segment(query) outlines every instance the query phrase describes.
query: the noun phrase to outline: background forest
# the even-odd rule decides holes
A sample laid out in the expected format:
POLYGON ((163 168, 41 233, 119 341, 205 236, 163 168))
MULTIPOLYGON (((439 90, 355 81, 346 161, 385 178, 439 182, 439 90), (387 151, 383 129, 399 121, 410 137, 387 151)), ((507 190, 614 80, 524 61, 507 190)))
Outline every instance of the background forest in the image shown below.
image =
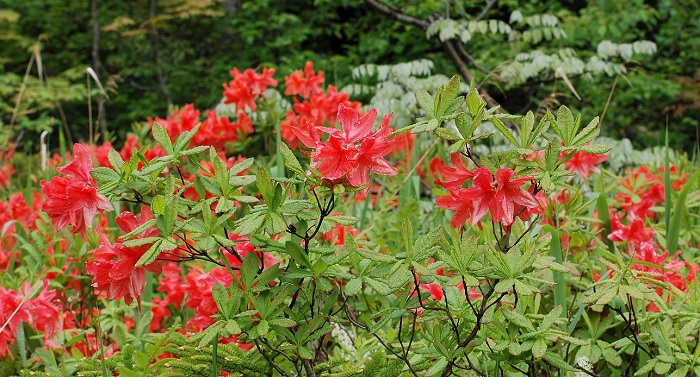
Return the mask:
MULTIPOLYGON (((89 113, 99 120, 99 131, 118 148, 134 123, 169 113, 167 109, 194 102, 200 110, 215 107, 221 100, 221 91, 211 84, 228 81, 231 67, 275 67, 282 76, 302 67, 308 59, 326 73, 327 81, 341 88, 354 84, 377 85, 377 76, 359 74, 352 69, 363 64, 394 64, 422 59, 432 60, 432 74, 473 76, 494 101, 515 115, 565 104, 582 112, 584 119, 603 114, 602 135, 630 139, 637 148, 661 144, 666 123, 670 132, 670 145, 690 151, 697 144, 700 100, 700 9, 694 0, 600 0, 596 1, 550 0, 451 1, 305 0, 284 1, 262 0, 141 0, 121 1, 31 0, 0 0, 0 126, 25 139, 18 151, 35 152, 41 130, 62 129, 69 141, 86 141, 89 113), (92 67, 103 88, 92 82, 89 110, 86 67, 92 67)), ((355 89, 353 96, 368 103, 372 95, 355 89)), ((56 132, 49 140, 54 147, 59 143, 56 132)))

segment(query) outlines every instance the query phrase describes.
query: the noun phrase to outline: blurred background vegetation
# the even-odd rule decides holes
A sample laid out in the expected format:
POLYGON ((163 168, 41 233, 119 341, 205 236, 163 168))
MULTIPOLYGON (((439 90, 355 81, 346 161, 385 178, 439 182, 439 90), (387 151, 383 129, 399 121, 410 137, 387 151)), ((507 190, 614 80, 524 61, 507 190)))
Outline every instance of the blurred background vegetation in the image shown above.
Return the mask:
POLYGON ((19 152, 37 153, 39 132, 52 130, 51 145, 57 145, 59 131, 70 141, 87 141, 90 115, 100 121, 93 127, 119 147, 133 124, 157 116, 164 117, 170 108, 193 102, 198 109, 214 108, 222 99, 221 83, 230 81, 229 69, 265 66, 278 68, 278 78, 302 67, 308 59, 325 72, 328 83, 341 87, 355 83, 353 68, 365 64, 394 64, 421 59, 433 61, 432 74, 473 76, 493 102, 516 114, 567 104, 586 119, 604 114, 602 135, 618 138, 627 137, 639 148, 661 144, 667 123, 672 146, 690 151, 697 145, 700 103, 700 8, 696 0, 499 0, 282 0, 90 0, 0 0, 0 126, 6 134, 11 124, 13 139, 20 137, 19 152), (91 66, 102 87, 85 73, 91 66))

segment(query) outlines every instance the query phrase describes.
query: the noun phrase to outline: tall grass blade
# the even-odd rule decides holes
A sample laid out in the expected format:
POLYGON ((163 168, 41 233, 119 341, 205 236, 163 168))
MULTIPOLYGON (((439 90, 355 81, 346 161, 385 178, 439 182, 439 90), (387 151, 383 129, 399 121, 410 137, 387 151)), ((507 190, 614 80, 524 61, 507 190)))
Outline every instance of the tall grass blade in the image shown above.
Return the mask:
MULTIPOLYGON (((553 271, 553 279, 555 283, 554 292, 554 307, 561 305, 563 309, 561 313, 562 318, 566 318, 567 314, 566 308, 568 307, 566 297, 566 281, 562 272, 553 271)), ((550 253, 555 259, 557 263, 562 264, 563 262, 563 254, 559 234, 560 233, 559 228, 555 228, 548 224, 542 227, 542 230, 551 234, 552 238, 550 244, 550 253)), ((560 330, 565 331, 565 324, 560 324, 560 330)))
POLYGON ((667 121, 665 133, 665 143, 664 166, 664 175, 665 205, 665 229, 668 231, 670 225, 671 215, 671 196, 670 167, 669 144, 668 121, 668 116, 667 121))
POLYGON ((612 241, 607 237, 612 233, 612 229, 609 210, 608 208, 607 197, 605 194, 603 185, 603 181, 602 177, 597 181, 596 188, 599 194, 597 202, 597 207, 598 217, 601 222, 601 237, 604 243, 608 248, 608 250, 612 252, 614 250, 612 241))
POLYGON ((696 169, 692 176, 690 177, 681 191, 675 204, 675 208, 666 236, 666 249, 672 254, 678 250, 678 244, 681 227, 681 223, 685 213, 685 202, 689 194, 694 188, 699 178, 700 180, 700 169, 696 169))

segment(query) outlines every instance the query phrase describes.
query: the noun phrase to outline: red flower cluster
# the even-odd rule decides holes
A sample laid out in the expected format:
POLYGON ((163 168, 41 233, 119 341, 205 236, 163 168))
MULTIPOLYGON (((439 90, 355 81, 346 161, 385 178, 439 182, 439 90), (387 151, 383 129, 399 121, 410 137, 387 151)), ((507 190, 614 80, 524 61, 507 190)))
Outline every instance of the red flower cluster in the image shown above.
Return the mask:
POLYGON ((304 145, 314 150, 311 166, 320 172, 324 179, 334 182, 343 182, 355 187, 369 186, 369 171, 383 175, 396 175, 397 171, 384 157, 392 152, 397 142, 388 138, 392 130, 389 126, 391 114, 384 117, 380 127, 374 134, 370 133, 377 117, 377 109, 372 109, 362 117, 356 109, 340 104, 337 111, 337 117, 342 129, 315 126, 311 123, 306 130, 292 128, 294 132, 304 145), (321 141, 321 132, 329 134, 327 141, 321 141))
POLYGON ((462 164, 460 156, 452 158, 455 167, 438 167, 438 172, 446 177, 445 182, 436 179, 435 183, 444 187, 449 191, 449 195, 439 197, 436 201, 439 207, 450 210, 454 210, 455 214, 451 221, 451 226, 455 228, 461 228, 469 218, 471 225, 476 225, 489 211, 493 221, 508 226, 512 224, 516 216, 526 221, 532 213, 539 211, 540 205, 533 193, 522 188, 523 184, 534 179, 529 176, 512 179, 516 172, 508 168, 501 168, 496 173, 496 182, 492 173, 487 168, 478 168, 471 172, 462 164), (467 188, 462 188, 463 183, 473 177, 473 187, 467 188))
MULTIPOLYGON (((218 116, 215 111, 211 110, 207 112, 207 118, 202 121, 199 129, 190 142, 190 146, 201 145, 210 145, 221 151, 225 150, 226 144, 238 141, 242 139, 247 135, 253 133, 253 126, 250 120, 243 112, 239 112, 237 116, 238 118, 236 123, 232 123, 228 117, 222 116, 218 116)), ((165 119, 159 118, 153 119, 149 117, 148 120, 152 127, 154 123, 158 123, 164 127, 173 142, 182 133, 193 129, 196 125, 200 123, 200 111, 195 109, 193 104, 187 104, 183 108, 174 111, 165 119)), ((127 146, 131 143, 131 147, 125 151, 130 155, 132 148, 136 146, 137 141, 133 135, 131 140, 127 139, 127 146)))
POLYGON ((252 69, 247 69, 242 73, 236 68, 229 72, 233 76, 233 80, 229 84, 223 83, 224 90, 223 94, 226 99, 225 104, 235 103, 237 113, 245 111, 245 106, 254 111, 257 108, 255 100, 265 92, 269 86, 275 87, 279 83, 271 77, 275 74, 275 69, 263 68, 263 72, 258 74, 252 69))
POLYGON ((46 280, 42 290, 36 298, 26 298, 29 293, 29 283, 24 282, 21 292, 10 290, 0 287, 0 356, 13 355, 9 350, 9 345, 15 342, 17 328, 24 322, 29 324, 37 330, 44 332, 44 338, 46 342, 63 329, 59 307, 55 302, 57 294, 55 290, 48 290, 48 280, 46 280))
MULTIPOLYGON (((131 304, 135 298, 141 308, 140 298, 145 286, 145 276, 146 270, 156 273, 160 273, 160 265, 156 262, 138 268, 134 267, 136 263, 150 247, 152 243, 134 247, 127 247, 121 242, 116 242, 113 246, 105 236, 101 234, 102 244, 98 248, 92 251, 95 260, 87 263, 86 273, 93 275, 93 288, 107 292, 108 299, 118 300, 123 297, 126 304, 131 304)), ((127 233, 134 230, 149 220, 153 218, 150 208, 145 206, 142 209, 140 219, 130 212, 125 211, 115 219, 121 230, 127 233)), ((156 236, 158 232, 154 227, 140 234, 137 238, 143 238, 156 236)))
POLYGON ((0 149, 0 188, 9 186, 10 181, 10 177, 16 173, 12 165, 9 161, 14 153, 14 145, 12 145, 4 149, 0 149))
MULTIPOLYGON (((608 160, 608 155, 602 154, 594 154, 581 151, 578 151, 569 159, 564 162, 564 166, 566 169, 579 175, 585 179, 589 178, 591 172, 600 173, 600 169, 594 165, 596 165, 608 160)), ((562 152, 560 158, 566 157, 566 153, 562 152)))
MULTIPOLYGON (((627 169, 625 180, 621 182, 622 190, 616 195, 616 199, 626 213, 643 219, 656 217, 656 213, 651 210, 652 207, 664 203, 665 199, 665 191, 663 181, 663 168, 660 168, 657 174, 653 173, 645 166, 641 166, 636 169, 627 169)), ((672 175, 672 180, 671 187, 676 190, 680 191, 688 178, 687 174, 678 174, 676 167, 671 166, 670 171, 672 175)))
POLYGON ((281 124, 281 136, 292 149, 296 149, 300 141, 307 146, 309 145, 299 138, 299 134, 307 135, 312 133, 316 126, 327 124, 334 125, 340 104, 357 109, 362 105, 358 102, 351 102, 347 93, 339 92, 335 86, 329 85, 325 94, 322 88, 324 82, 322 70, 314 74, 312 62, 307 62, 303 73, 298 70, 285 78, 286 87, 285 94, 290 95, 296 94, 303 98, 301 102, 295 98, 293 108, 287 113, 286 118, 281 124))
POLYGON ((93 220, 100 210, 107 211, 113 210, 113 206, 105 196, 98 193, 95 182, 89 173, 94 169, 89 147, 81 144, 74 144, 74 159, 66 165, 57 169, 63 175, 52 178, 50 182, 41 181, 42 192, 47 199, 40 208, 48 214, 57 230, 63 229, 70 223, 73 227, 73 233, 85 234, 85 229, 92 227, 93 220))
POLYGON ((305 64, 304 71, 296 71, 285 78, 285 84, 286 88, 284 94, 287 95, 299 95, 304 98, 309 98, 312 94, 317 95, 322 94, 323 90, 321 87, 324 82, 323 72, 319 71, 316 75, 313 69, 313 62, 309 61, 305 64))
POLYGON ((22 226, 26 232, 36 229, 35 221, 38 217, 37 211, 39 210, 41 202, 40 194, 35 193, 32 202, 32 206, 28 205, 22 193, 18 192, 12 195, 7 201, 0 201, 0 270, 6 270, 12 266, 8 265, 13 258, 17 264, 20 257, 20 252, 16 248, 17 238, 16 236, 17 226, 22 226))

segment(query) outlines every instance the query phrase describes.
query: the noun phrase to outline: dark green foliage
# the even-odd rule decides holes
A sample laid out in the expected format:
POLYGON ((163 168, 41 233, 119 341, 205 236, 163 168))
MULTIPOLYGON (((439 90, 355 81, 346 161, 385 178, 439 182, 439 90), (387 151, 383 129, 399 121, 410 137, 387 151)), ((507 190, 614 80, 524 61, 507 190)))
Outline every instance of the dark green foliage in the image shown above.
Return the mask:
MULTIPOLYGON (((385 17, 360 0, 240 1, 240 8, 230 14, 221 1, 136 0, 128 2, 98 1, 100 32, 99 52, 105 69, 96 69, 109 97, 106 104, 107 131, 118 148, 133 122, 145 122, 147 117, 166 116, 169 105, 178 106, 193 102, 201 110, 215 106, 222 99, 220 84, 231 80, 228 71, 235 66, 240 68, 270 66, 279 69, 277 78, 303 67, 304 61, 313 60, 316 68, 326 71, 327 83, 341 87, 352 82, 351 69, 363 63, 387 64, 427 58, 435 62, 434 73, 452 75, 456 70, 442 48, 437 35, 427 39, 424 31, 385 17)), ((584 3, 569 0, 527 1, 498 1, 486 14, 486 18, 508 22, 513 11, 519 10, 524 17, 545 13, 557 16, 568 38, 536 41, 540 38, 510 42, 505 35, 473 35, 466 48, 490 76, 472 66, 468 67, 496 101, 513 113, 557 107, 556 101, 580 109, 586 119, 604 113, 602 135, 631 138, 640 147, 658 143, 668 116, 671 144, 690 150, 697 141, 698 115, 698 67, 700 63, 700 9, 694 0, 623 1, 606 0, 584 3), (583 77, 569 77, 582 99, 579 103, 561 79, 547 72, 521 83, 510 84, 499 79, 504 62, 512 61, 516 54, 537 49, 548 54, 570 46, 583 61, 594 53, 599 43, 607 39, 618 44, 650 39, 658 46, 655 56, 636 56, 625 63, 628 72, 621 78, 598 76, 591 81, 583 77), (614 86, 615 90, 608 106, 606 99, 614 86)), ((28 130, 21 147, 35 153, 39 133, 44 130, 54 130, 49 142, 56 147, 63 114, 73 139, 86 141, 88 120, 85 67, 92 66, 92 22, 90 2, 71 0, 0 1, 0 126, 9 125, 27 66, 36 42, 43 72, 38 72, 35 59, 14 127, 15 135, 28 130)), ((437 17, 472 20, 483 7, 484 1, 462 1, 463 10, 451 2, 427 1, 413 3, 394 0, 387 1, 420 20, 437 17)), ((93 119, 96 114, 97 90, 92 91, 93 119)), ((523 33, 528 29, 521 24, 512 27, 523 33)))

